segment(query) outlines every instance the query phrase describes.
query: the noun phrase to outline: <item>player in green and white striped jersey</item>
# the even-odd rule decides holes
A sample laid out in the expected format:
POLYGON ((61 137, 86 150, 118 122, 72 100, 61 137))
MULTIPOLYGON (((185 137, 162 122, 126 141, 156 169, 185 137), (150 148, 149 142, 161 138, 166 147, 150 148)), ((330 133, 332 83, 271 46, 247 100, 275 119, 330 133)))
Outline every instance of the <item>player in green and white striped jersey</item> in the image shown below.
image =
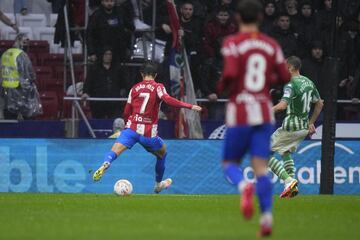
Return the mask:
POLYGON ((295 178, 295 166, 291 155, 308 134, 311 135, 316 132, 314 124, 322 109, 323 103, 317 89, 313 82, 304 76, 300 75, 301 61, 298 57, 292 56, 287 59, 287 63, 291 76, 291 80, 284 88, 283 96, 280 102, 273 107, 274 112, 279 112, 287 109, 286 116, 281 127, 276 130, 272 135, 271 150, 280 154, 283 160, 283 164, 273 156, 269 159, 269 166, 276 175, 285 182, 285 186, 284 190, 280 196, 281 198, 297 196, 298 190, 297 188, 298 182, 295 178), (309 114, 312 102, 314 105, 314 109, 309 121, 309 114))

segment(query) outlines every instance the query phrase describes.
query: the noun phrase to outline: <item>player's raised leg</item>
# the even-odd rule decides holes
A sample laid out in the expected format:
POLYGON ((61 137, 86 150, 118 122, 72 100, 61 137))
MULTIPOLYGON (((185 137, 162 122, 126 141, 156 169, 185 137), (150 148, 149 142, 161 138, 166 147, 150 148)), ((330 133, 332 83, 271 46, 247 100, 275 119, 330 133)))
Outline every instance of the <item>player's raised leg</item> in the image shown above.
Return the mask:
POLYGON ((97 169, 93 175, 93 180, 95 181, 99 181, 102 177, 105 172, 110 166, 113 161, 123 152, 128 148, 120 143, 116 142, 113 146, 111 150, 105 156, 103 164, 97 169))
POLYGON ((95 172, 93 175, 93 180, 95 181, 99 181, 102 177, 107 169, 109 168, 111 164, 120 154, 126 150, 131 148, 133 145, 137 143, 139 136, 136 132, 130 129, 125 129, 117 139, 112 148, 105 156, 103 163, 95 172))
POLYGON ((120 143, 116 142, 113 146, 111 150, 105 156, 103 164, 97 169, 93 175, 93 180, 95 181, 99 181, 102 177, 105 172, 110 166, 113 161, 123 152, 127 149, 127 147, 120 143))

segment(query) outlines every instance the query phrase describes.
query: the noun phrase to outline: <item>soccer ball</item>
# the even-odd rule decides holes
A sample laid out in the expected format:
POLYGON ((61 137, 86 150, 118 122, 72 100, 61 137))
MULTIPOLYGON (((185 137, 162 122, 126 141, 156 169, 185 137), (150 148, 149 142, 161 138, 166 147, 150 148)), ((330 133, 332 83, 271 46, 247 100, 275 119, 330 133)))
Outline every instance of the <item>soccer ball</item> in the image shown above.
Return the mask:
POLYGON ((131 194, 133 190, 133 186, 132 185, 128 180, 124 179, 121 179, 117 181, 114 186, 114 193, 119 196, 126 196, 131 194))

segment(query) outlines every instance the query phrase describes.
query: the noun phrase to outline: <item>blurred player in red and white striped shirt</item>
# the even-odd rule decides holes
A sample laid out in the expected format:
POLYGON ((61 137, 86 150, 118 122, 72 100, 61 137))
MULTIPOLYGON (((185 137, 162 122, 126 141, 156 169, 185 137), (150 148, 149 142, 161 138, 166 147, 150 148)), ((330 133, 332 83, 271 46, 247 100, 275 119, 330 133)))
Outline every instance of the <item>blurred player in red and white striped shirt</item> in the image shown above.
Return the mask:
POLYGON ((221 80, 218 86, 219 93, 229 89, 230 98, 226 108, 226 123, 227 127, 224 144, 223 155, 223 168, 225 175, 230 182, 237 186, 241 194, 241 209, 246 219, 252 218, 253 212, 253 202, 254 186, 244 180, 242 170, 238 167, 244 155, 248 152, 251 156, 252 167, 256 176, 256 191, 259 201, 261 214, 259 236, 269 236, 272 231, 272 184, 270 178, 267 174, 267 166, 270 153, 270 137, 273 131, 274 118, 272 110, 272 105, 269 93, 271 83, 279 82, 286 83, 291 79, 279 44, 273 39, 259 32, 258 26, 262 12, 262 6, 259 0, 241 0, 238 6, 238 11, 240 23, 240 33, 232 35, 225 39, 222 48, 222 54, 224 58, 224 66, 221 80))
POLYGON ((155 167, 156 177, 154 192, 158 193, 162 190, 169 187, 173 181, 170 178, 162 180, 165 168, 165 162, 167 154, 166 150, 166 146, 163 141, 158 135, 158 115, 160 108, 160 104, 162 101, 173 107, 186 108, 198 111, 202 110, 200 106, 189 104, 178 100, 168 95, 162 83, 154 82, 157 74, 156 65, 152 63, 145 63, 141 71, 143 81, 136 84, 131 88, 126 106, 125 105, 124 117, 126 124, 125 128, 117 139, 110 152, 105 157, 104 162, 100 168, 93 174, 93 181, 99 181, 112 162, 124 151, 133 147, 136 143, 140 143, 145 149, 155 155, 157 159, 155 167))

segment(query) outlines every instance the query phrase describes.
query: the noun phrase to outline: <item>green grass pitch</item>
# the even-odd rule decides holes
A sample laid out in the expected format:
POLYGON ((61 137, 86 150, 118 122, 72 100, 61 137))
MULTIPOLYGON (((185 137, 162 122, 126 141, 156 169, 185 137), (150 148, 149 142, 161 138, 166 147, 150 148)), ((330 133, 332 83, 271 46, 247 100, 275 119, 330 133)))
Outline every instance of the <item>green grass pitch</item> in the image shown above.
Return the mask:
MULTIPOLYGON (((8 240, 15 239, 32 239, 36 240, 69 239, 81 240, 100 239, 108 240, 117 239, 173 240, 196 239, 204 240, 213 239, 255 239, 255 234, 258 228, 258 214, 250 221, 245 221, 240 214, 239 209, 238 196, 234 195, 133 195, 129 197, 118 197, 113 195, 77 194, 41 194, 19 193, 0 193, 0 239, 8 240)), ((360 196, 299 196, 293 199, 279 199, 274 196, 275 216, 274 234, 271 239, 327 239, 360 239, 360 196)))

